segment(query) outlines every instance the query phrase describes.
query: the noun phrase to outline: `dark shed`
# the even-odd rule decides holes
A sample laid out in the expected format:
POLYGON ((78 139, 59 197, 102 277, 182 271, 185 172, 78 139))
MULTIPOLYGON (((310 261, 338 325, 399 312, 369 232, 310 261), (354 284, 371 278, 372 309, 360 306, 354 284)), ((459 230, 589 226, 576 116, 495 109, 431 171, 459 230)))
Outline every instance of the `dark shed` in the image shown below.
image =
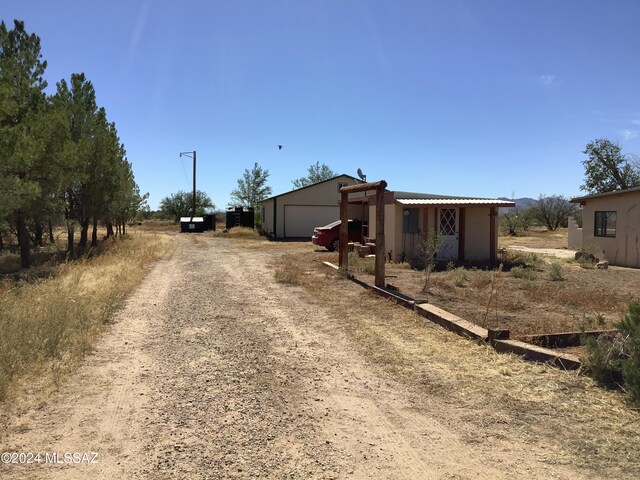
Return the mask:
POLYGON ((241 227, 254 228, 254 209, 251 207, 241 207, 228 207, 226 214, 226 228, 229 229, 235 227, 241 227))

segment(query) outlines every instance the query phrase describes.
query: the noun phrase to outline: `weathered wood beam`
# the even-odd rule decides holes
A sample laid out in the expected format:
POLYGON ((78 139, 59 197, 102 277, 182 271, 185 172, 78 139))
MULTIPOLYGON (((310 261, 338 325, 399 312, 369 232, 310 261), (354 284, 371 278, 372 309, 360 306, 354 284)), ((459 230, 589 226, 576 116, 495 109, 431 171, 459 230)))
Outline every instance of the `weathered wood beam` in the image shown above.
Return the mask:
POLYGON ((375 269, 375 287, 385 287, 385 260, 386 256, 385 247, 384 220, 384 211, 385 207, 384 200, 384 196, 386 185, 386 181, 379 181, 381 182, 376 182, 378 185, 376 193, 376 246, 375 269))
POLYGON ((348 186, 342 187, 340 190, 341 193, 352 193, 361 192, 380 189, 384 190, 387 186, 386 181, 382 180, 377 182, 364 183, 348 186))
POLYGON ((346 270, 348 267, 348 207, 348 192, 343 191, 345 187, 341 189, 340 218, 341 222, 339 232, 339 266, 346 270))

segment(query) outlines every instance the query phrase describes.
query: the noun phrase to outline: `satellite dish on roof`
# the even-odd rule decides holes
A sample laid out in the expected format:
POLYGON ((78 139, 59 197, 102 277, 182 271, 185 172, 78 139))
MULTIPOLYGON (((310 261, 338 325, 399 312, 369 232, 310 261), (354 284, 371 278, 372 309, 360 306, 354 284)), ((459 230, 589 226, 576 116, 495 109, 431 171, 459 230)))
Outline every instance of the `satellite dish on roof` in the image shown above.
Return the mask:
POLYGON ((365 182, 366 182, 366 174, 365 176, 360 168, 357 169, 357 174, 362 181, 365 182))

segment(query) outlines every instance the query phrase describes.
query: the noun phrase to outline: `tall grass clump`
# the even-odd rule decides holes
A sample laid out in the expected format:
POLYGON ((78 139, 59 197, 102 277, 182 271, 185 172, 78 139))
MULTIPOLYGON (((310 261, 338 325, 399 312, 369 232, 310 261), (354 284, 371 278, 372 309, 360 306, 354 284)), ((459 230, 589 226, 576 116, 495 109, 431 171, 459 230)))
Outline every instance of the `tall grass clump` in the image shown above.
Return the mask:
POLYGON ((531 281, 535 279, 536 275, 535 271, 529 269, 521 266, 513 266, 510 271, 511 276, 518 279, 527 280, 531 281))
POLYGON ((296 286, 301 284, 302 274, 303 273, 301 267, 293 262, 291 259, 284 259, 282 263, 275 269, 274 276, 276 281, 283 284, 296 286))
POLYGON ((555 281, 562 281, 565 279, 562 267, 559 262, 553 262, 555 263, 551 263, 549 269, 548 273, 550 280, 555 281))
POLYGON ((224 236, 232 238, 245 239, 253 239, 257 240, 261 238, 259 232, 251 228, 245 227, 233 227, 225 233, 224 231, 216 232, 215 236, 224 236))
POLYGON ((533 253, 511 250, 504 250, 499 253, 499 260, 503 265, 505 270, 508 271, 517 266, 525 268, 540 269, 544 264, 544 260, 539 256, 533 253))
POLYGON ((458 267, 448 270, 448 277, 456 287, 463 287, 467 284, 468 280, 467 271, 462 267, 458 267))
POLYGON ((89 350, 98 335, 113 313, 144 276, 144 266, 166 254, 170 238, 164 235, 139 233, 134 236, 121 237, 110 242, 101 254, 62 264, 53 269, 51 277, 31 283, 23 282, 3 282, 0 294, 0 402, 5 400, 14 380, 22 376, 32 376, 43 382, 56 383, 59 378, 51 376, 63 374, 89 350))
POLYGON ((615 335, 602 335, 597 338, 587 338, 586 343, 588 352, 583 361, 586 371, 597 381, 604 386, 612 388, 621 388, 625 391, 629 403, 635 407, 640 408, 640 303, 633 303, 628 306, 628 311, 624 318, 615 326, 620 330, 615 335))

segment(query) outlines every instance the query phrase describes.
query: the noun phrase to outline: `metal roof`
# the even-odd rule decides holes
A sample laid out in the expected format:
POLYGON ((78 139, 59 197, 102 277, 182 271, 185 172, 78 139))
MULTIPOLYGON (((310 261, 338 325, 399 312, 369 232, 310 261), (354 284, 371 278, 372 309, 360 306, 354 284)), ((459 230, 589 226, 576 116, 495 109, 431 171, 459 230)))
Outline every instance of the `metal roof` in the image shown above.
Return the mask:
POLYGON ((571 198, 570 202, 575 203, 580 203, 589 200, 598 198, 611 196, 618 195, 622 195, 636 192, 640 191, 640 187, 633 187, 631 188, 601 193, 588 195, 580 197, 571 198))
POLYGON ((204 218, 202 217, 181 217, 180 220, 181 224, 183 222, 204 222, 204 218))
POLYGON ((508 207, 515 207, 515 202, 495 199, 477 198, 463 198, 449 197, 447 198, 439 198, 397 199, 398 204, 405 205, 471 205, 491 206, 508 207))
POLYGON ((305 189, 313 187, 331 181, 335 180, 342 177, 347 177, 357 182, 360 181, 353 176, 346 174, 340 174, 325 180, 307 185, 290 191, 266 198, 259 203, 262 203, 295 192, 305 189))

